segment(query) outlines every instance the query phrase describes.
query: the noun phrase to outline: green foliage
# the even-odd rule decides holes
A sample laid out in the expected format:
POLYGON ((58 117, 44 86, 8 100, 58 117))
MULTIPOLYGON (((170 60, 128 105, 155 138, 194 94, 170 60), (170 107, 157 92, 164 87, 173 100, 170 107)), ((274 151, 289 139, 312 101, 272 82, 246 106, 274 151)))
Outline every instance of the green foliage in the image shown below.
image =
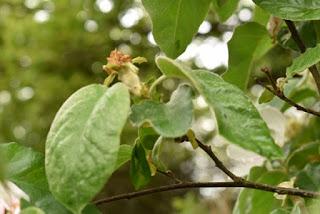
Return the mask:
POLYGON ((118 154, 115 170, 119 168, 131 159, 131 156, 133 148, 131 145, 122 144, 124 145, 120 145, 119 149, 118 154))
POLYGON ((44 155, 31 149, 16 143, 9 143, 5 144, 0 144, 0 150, 4 152, 7 160, 8 164, 6 168, 6 178, 12 181, 27 193, 30 198, 30 202, 28 204, 35 206, 41 209, 46 213, 59 214, 69 213, 61 204, 56 201, 50 192, 48 187, 47 180, 45 173, 44 162, 44 155))
POLYGON ((303 71, 313 65, 319 62, 320 60, 320 45, 317 45, 316 47, 305 50, 307 51, 295 59, 294 60, 291 66, 288 68, 286 73, 287 77, 291 77, 298 73, 303 71))
POLYGON ((159 136, 159 134, 151 127, 143 127, 143 126, 139 128, 138 132, 138 136, 140 141, 144 147, 144 148, 148 150, 152 150, 155 143, 159 136))
POLYGON ((266 10, 270 13, 274 15, 284 19, 296 21, 300 21, 313 20, 320 19, 320 2, 317 0, 301 0, 297 1, 285 0, 253 0, 254 2, 262 8, 266 10))
POLYGON ((135 189, 139 189, 143 187, 149 183, 151 178, 151 171, 147 160, 147 156, 146 152, 138 138, 136 142, 132 152, 130 170, 130 177, 135 189))
POLYGON ((142 0, 143 4, 150 16, 152 21, 153 27, 153 33, 155 40, 162 50, 170 57, 175 58, 179 56, 185 50, 187 46, 191 41, 193 37, 197 32, 200 25, 206 16, 210 6, 211 0, 179 0, 175 1, 169 0, 142 0))
POLYGON ((21 214, 45 214, 42 210, 36 207, 29 207, 21 211, 21 214))
POLYGON ((156 167, 158 169, 164 171, 168 170, 161 160, 161 158, 160 156, 162 151, 162 147, 165 140, 163 137, 159 137, 155 144, 153 149, 152 152, 152 162, 156 167))
POLYGON ((296 186, 302 189, 304 189, 312 191, 319 190, 320 186, 320 167, 319 163, 314 163, 312 164, 307 164, 303 170, 299 172, 299 173, 296 178, 295 183, 296 186))
POLYGON ((192 89, 187 85, 182 85, 173 93, 169 102, 165 104, 159 103, 152 101, 145 101, 140 104, 132 105, 132 113, 130 117, 131 121, 136 125, 139 126, 146 122, 151 123, 156 132, 160 135, 167 137, 179 137, 185 134, 191 125, 192 119, 192 89))
MULTIPOLYGON (((240 193, 239 197, 236 204, 234 208, 233 214, 255 214, 259 209, 259 214, 269 214, 272 210, 281 206, 281 201, 275 198, 273 193, 267 193, 262 191, 249 189, 243 189, 240 193)), ((273 185, 277 185, 282 182, 288 180, 287 176, 284 172, 280 171, 268 171, 267 169, 260 167, 256 167, 251 169, 250 174, 248 179, 251 181, 255 181, 261 183, 273 185)))
POLYGON ((229 66, 228 71, 224 74, 223 78, 227 81, 239 87, 240 89, 245 90, 247 89, 250 77, 252 77, 252 67, 255 61, 262 57, 272 46, 272 42, 270 37, 265 27, 254 22, 250 22, 240 26, 236 29, 232 38, 228 43, 229 57, 229 66))
MULTIPOLYGON (((147 186, 158 171, 167 172, 167 176, 177 180, 171 172, 172 165, 166 163, 178 155, 175 142, 189 140, 195 150, 201 140, 205 143, 215 141, 219 135, 228 141, 265 157, 263 166, 251 168, 248 180, 263 184, 293 186, 303 190, 318 191, 320 187, 320 150, 319 119, 303 116, 292 116, 291 102, 284 103, 277 91, 282 93, 297 104, 316 111, 319 98, 312 75, 301 72, 319 62, 320 24, 320 2, 315 0, 254 0, 256 7, 240 4, 238 0, 141 0, 151 19, 153 35, 159 47, 168 57, 176 58, 182 54, 191 42, 190 49, 202 46, 202 42, 219 44, 228 40, 228 31, 235 29, 228 44, 229 60, 227 72, 221 77, 222 69, 210 71, 193 67, 206 67, 198 57, 204 53, 192 53, 182 58, 185 64, 163 56, 158 57, 152 62, 156 49, 151 47, 150 27, 136 1, 110 1, 110 12, 101 6, 107 2, 97 1, 14 1, 4 0, 0 7, 0 46, 4 53, 0 55, 0 141, 10 142, 20 139, 22 144, 14 143, 0 144, 0 202, 4 194, 14 194, 14 190, 5 185, 6 181, 13 182, 30 197, 30 201, 22 201, 22 213, 28 214, 57 213, 101 213, 98 209, 90 203, 104 187, 111 192, 125 185, 114 185, 119 179, 110 179, 111 175, 115 176, 126 169, 123 165, 130 160, 130 178, 135 190, 147 186), (210 140, 198 128, 203 116, 208 119, 216 121, 217 129, 209 132, 210 140), (133 56, 148 57, 149 64, 143 64, 137 69, 132 63, 133 56), (105 52, 117 47, 120 51, 107 58, 109 70, 103 69, 105 52), (265 114, 264 107, 272 106, 284 118, 276 118, 265 114), (72 94, 61 107, 51 125, 45 145, 45 154, 41 153, 44 148, 44 140, 55 111, 70 94, 72 94), (296 22, 297 33, 276 18, 268 19, 273 16, 296 22), (298 46, 296 39, 299 35, 307 48, 306 52, 297 57, 298 46), (251 85, 258 84, 271 86, 277 93, 263 92, 251 85), (131 74, 122 73, 117 80, 111 78, 124 68, 130 68, 131 74), (268 80, 261 72, 261 67, 268 67, 271 72, 268 80), (48 14, 48 20, 36 21, 40 11, 48 14), (254 11, 252 21, 245 21, 247 9, 254 11), (197 32, 204 19, 208 32, 197 32), (154 69, 155 63, 164 75, 154 81, 159 73, 154 69), (109 85, 89 84, 93 82, 102 82, 106 77, 109 85), (134 26, 126 26, 125 20, 129 17, 134 26), (281 148, 274 141, 271 132, 277 142, 286 141, 281 148), (140 84, 132 83, 132 74, 140 84), (169 146, 170 150, 166 155, 163 147, 169 146), (139 88, 139 93, 135 93, 137 87, 126 87, 132 84, 139 88), (277 140, 281 131, 283 140, 277 140), (109 179, 112 185, 104 186, 109 179), (119 21, 122 27, 113 25, 119 21), (268 126, 259 113, 259 108, 268 126)), ((242 189, 232 213, 247 213, 298 214, 303 212, 318 213, 320 202, 316 200, 287 197, 280 199, 278 195, 254 189, 242 189)), ((183 199, 176 199, 172 206, 180 213, 209 212, 204 204, 191 194, 183 199)), ((193 158, 182 164, 174 166, 187 179, 193 179, 196 170, 189 167, 203 162, 193 158)), ((213 151, 222 150, 230 156, 234 155, 227 145, 213 151)), ((188 156, 194 155, 187 148, 188 156)))
POLYGON ((319 162, 320 160, 320 152, 319 154, 320 143, 318 142, 312 142, 314 143, 310 143, 306 144, 295 150, 291 153, 286 162, 287 162, 287 168, 292 172, 296 172, 302 170, 305 166, 306 164, 310 163, 319 162))
POLYGON ((239 3, 239 0, 213 0, 213 4, 214 10, 217 14, 220 20, 220 22, 225 22, 234 12, 236 10, 239 3))
POLYGON ((56 198, 75 213, 80 213, 85 206, 98 192, 103 186, 105 182, 113 172, 116 165, 120 141, 120 135, 127 119, 129 111, 130 102, 128 89, 123 84, 119 83, 109 88, 102 85, 94 84, 83 88, 74 93, 62 106, 56 116, 52 124, 46 143, 46 173, 48 178, 50 189, 56 198))
POLYGON ((164 57, 160 57, 156 59, 159 69, 167 76, 183 77, 189 80, 193 86, 197 89, 198 93, 204 97, 212 110, 214 111, 216 116, 220 134, 230 141, 244 148, 270 158, 279 157, 281 156, 281 150, 273 141, 266 125, 253 105, 240 89, 224 81, 222 78, 215 74, 202 70, 190 70, 181 66, 172 60, 164 57))

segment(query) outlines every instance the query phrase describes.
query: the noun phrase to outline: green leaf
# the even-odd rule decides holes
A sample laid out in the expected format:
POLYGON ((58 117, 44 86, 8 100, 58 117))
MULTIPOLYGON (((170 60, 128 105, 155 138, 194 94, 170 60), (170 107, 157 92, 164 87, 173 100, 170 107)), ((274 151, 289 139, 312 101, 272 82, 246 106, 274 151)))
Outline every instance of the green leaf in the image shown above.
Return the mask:
POLYGON ((151 127, 140 127, 138 131, 138 135, 141 143, 143 144, 144 148, 148 150, 152 150, 155 143, 159 136, 159 134, 151 127))
POLYGON ((133 149, 131 158, 130 175, 131 180, 135 188, 135 189, 139 189, 143 187, 149 183, 151 179, 151 171, 148 162, 146 158, 146 154, 145 150, 142 145, 139 141, 139 139, 138 138, 133 149))
MULTIPOLYGON (((318 95, 317 92, 310 88, 295 88, 292 92, 288 97, 296 103, 299 103, 303 101, 307 101, 308 98, 309 102, 311 97, 311 99, 315 99, 318 95)), ((288 108, 292 106, 285 102, 281 109, 282 113, 283 112, 288 109, 288 108)))
POLYGON ((120 140, 120 135, 129 114, 130 100, 128 89, 122 83, 118 83, 109 88, 102 85, 93 84, 82 88, 73 94, 62 106, 56 116, 52 124, 47 138, 46 147, 46 173, 48 178, 50 189, 54 196, 69 209, 75 213, 79 213, 86 205, 100 190, 113 172, 115 168, 118 155, 120 140))
POLYGON ((234 12, 236 10, 239 3, 239 0, 213 0, 213 4, 214 10, 217 14, 219 17, 220 22, 225 22, 234 12))
POLYGON ((320 187, 320 163, 318 162, 319 163, 308 164, 305 166, 303 170, 299 172, 296 178, 295 182, 295 186, 299 187, 301 189, 312 191, 319 191, 320 187))
POLYGON ((146 122, 151 123, 156 132, 160 135, 167 137, 179 137, 185 134, 191 126, 192 120, 192 113, 193 109, 192 102, 192 96, 193 96, 191 87, 185 84, 178 87, 172 94, 169 102, 165 104, 152 101, 148 100, 138 104, 132 106, 132 113, 129 117, 134 125, 139 126, 146 122))
POLYGON ((280 17, 280 18, 289 20, 298 21, 315 20, 320 19, 320 1, 318 0, 300 0, 296 1, 288 0, 253 0, 256 4, 267 11, 275 16, 280 17))
POLYGON ((185 50, 187 46, 191 41, 193 37, 197 32, 200 25, 206 16, 210 6, 211 0, 174 0, 176 1, 168 0, 142 0, 143 5, 149 14, 151 18, 153 26, 153 33, 155 40, 165 54, 173 58, 177 57, 185 50))
POLYGON ((21 213, 22 214, 45 214, 42 210, 36 207, 29 207, 27 208, 22 210, 21 213))
POLYGON ((294 59, 292 65, 288 68, 287 69, 286 74, 288 78, 292 77, 296 74, 303 71, 313 65, 319 62, 320 60, 320 45, 319 43, 316 47, 307 49, 305 53, 294 59))
POLYGON ((304 145, 297 149, 288 157, 286 162, 288 170, 291 172, 296 172, 302 170, 305 166, 306 164, 311 163, 319 163, 320 161, 320 156, 319 152, 320 144, 319 142, 312 142, 314 143, 309 143, 304 145))
POLYGON ((252 70, 253 65, 255 61, 263 56, 272 46, 272 41, 265 27, 259 24, 252 22, 241 25, 236 29, 231 40, 228 42, 229 56, 229 66, 228 71, 222 77, 227 81, 237 86, 242 90, 246 90, 251 76, 252 70))
POLYGON ((269 20, 270 16, 270 14, 258 6, 255 6, 254 9, 253 21, 260 24, 264 26, 266 26, 269 20))
POLYGON ((162 146, 164 141, 163 137, 159 137, 155 144, 153 149, 152 152, 152 163, 157 167, 155 168, 159 169, 163 171, 165 171, 167 170, 166 167, 161 160, 160 157, 162 149, 162 146))
POLYGON ((115 170, 119 169, 121 166, 131 159, 131 156, 133 148, 131 145, 123 144, 124 145, 120 145, 118 154, 117 161, 116 165, 115 170))
POLYGON ((7 179, 13 182, 27 194, 30 198, 30 203, 27 205, 35 206, 41 209, 47 213, 54 214, 64 214, 69 213, 61 204, 57 202, 51 194, 49 190, 45 174, 44 161, 44 155, 29 148, 16 143, 7 143, 5 144, 0 144, 0 149, 5 155, 7 162, 6 179, 7 179))
MULTIPOLYGON (((269 214, 273 210, 277 208, 281 208, 281 201, 275 198, 273 193, 256 190, 248 189, 243 189, 240 193, 233 211, 233 214, 256 214, 258 209, 258 214, 269 214)), ((288 179, 287 175, 283 172, 279 171, 267 171, 267 169, 260 167, 255 167, 250 170, 249 180, 257 182, 271 185, 275 186, 284 181, 288 179)))
POLYGON ((204 98, 210 107, 215 113, 219 129, 219 133, 231 142, 249 150, 270 158, 278 157, 282 155, 280 148, 275 144, 265 123, 254 106, 249 99, 240 89, 226 82, 219 76, 210 72, 202 70, 191 70, 184 68, 174 61, 165 57, 158 57, 156 61, 159 68, 167 76, 184 78, 190 81, 193 85, 204 98))
POLYGON ((264 90, 260 97, 259 96, 259 101, 258 99, 259 104, 264 103, 270 102, 274 97, 274 94, 268 90, 266 89, 264 89, 264 90))

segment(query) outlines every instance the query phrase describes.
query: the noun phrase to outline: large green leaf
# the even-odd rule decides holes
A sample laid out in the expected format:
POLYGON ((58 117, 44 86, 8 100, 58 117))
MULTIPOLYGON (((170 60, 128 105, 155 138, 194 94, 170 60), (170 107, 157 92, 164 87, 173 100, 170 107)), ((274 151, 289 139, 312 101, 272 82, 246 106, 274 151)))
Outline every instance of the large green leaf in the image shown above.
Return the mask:
POLYGON ((30 197, 30 202, 27 204, 34 206, 39 207, 47 213, 58 214, 62 214, 69 213, 63 206, 56 201, 49 191, 49 190, 45 174, 44 163, 44 155, 31 149, 16 143, 8 143, 4 144, 0 144, 0 149, 4 154, 6 158, 7 162, 6 173, 6 178, 15 183, 20 188, 30 197))
POLYGON ((282 153, 279 147, 275 144, 265 123, 254 106, 241 90, 225 81, 219 76, 210 72, 202 70, 190 70, 181 66, 171 59, 164 57, 158 57, 156 61, 158 66, 163 73, 168 76, 188 79, 205 99, 211 108, 215 113, 220 134, 233 143, 237 144, 242 147, 267 157, 279 157, 282 153))
POLYGON ((229 66, 228 70, 223 77, 227 81, 237 86, 242 90, 246 90, 251 76, 253 63, 258 59, 262 57, 272 46, 272 41, 265 27, 257 23, 251 22, 252 23, 247 23, 238 27, 235 31, 232 38, 228 43, 229 55, 229 66))
POLYGON ((239 1, 240 0, 213 0, 213 4, 214 10, 217 14, 219 16, 220 22, 223 22, 227 20, 234 12, 237 8, 239 1))
POLYGON ((149 14, 151 18, 153 26, 153 33, 155 40, 162 50, 170 57, 175 58, 181 54, 185 50, 187 46, 191 41, 193 37, 197 32, 200 25, 206 16, 210 6, 211 0, 146 0, 142 0, 143 5, 149 14))
POLYGON ((274 15, 284 19, 296 21, 315 20, 320 19, 320 1, 318 0, 293 0, 295 1, 289 0, 253 0, 254 2, 262 8, 266 10, 270 13, 274 15))
MULTIPOLYGON (((254 214, 258 212, 260 214, 269 214, 273 210, 277 208, 281 208, 281 201, 274 197, 274 193, 266 192, 258 190, 247 189, 243 189, 240 193, 233 211, 233 214, 254 214)), ((287 176, 284 172, 278 171, 268 171, 264 168, 260 167, 255 167, 251 169, 250 174, 248 179, 255 182, 267 184, 275 186, 282 182, 288 180, 287 176)))
POLYGON ((75 213, 80 213, 87 203, 98 193, 114 170, 116 165, 120 141, 120 134, 126 122, 129 113, 130 101, 128 89, 122 83, 118 83, 110 88, 102 85, 95 84, 84 87, 73 94, 62 106, 56 116, 52 124, 47 138, 46 147, 46 173, 48 178, 50 189, 55 197, 71 210, 75 213))
POLYGON ((135 189, 139 189, 144 186, 148 184, 151 178, 151 171, 148 162, 146 158, 146 152, 138 138, 136 142, 134 147, 132 151, 131 161, 130 172, 130 177, 135 189))
POLYGON ((288 68, 287 69, 286 73, 287 77, 291 77, 295 74, 303 71, 309 67, 319 62, 320 60, 320 45, 319 43, 316 47, 307 49, 306 52, 301 55, 295 59, 293 61, 292 65, 288 68))
POLYGON ((165 104, 152 101, 148 100, 138 104, 132 106, 132 113, 130 116, 131 121, 136 125, 139 126, 146 122, 150 122, 157 133, 165 137, 179 137, 185 134, 191 126, 192 120, 192 109, 193 111, 192 102, 192 90, 190 86, 184 84, 179 86, 177 90, 173 92, 171 98, 169 102, 165 104))

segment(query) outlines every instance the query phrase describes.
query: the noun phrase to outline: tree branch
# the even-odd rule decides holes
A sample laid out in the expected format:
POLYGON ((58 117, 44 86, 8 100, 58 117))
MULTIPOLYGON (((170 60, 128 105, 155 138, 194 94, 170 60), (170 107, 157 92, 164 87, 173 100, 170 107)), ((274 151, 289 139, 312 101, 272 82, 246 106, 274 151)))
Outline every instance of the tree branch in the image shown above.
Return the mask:
POLYGON ((261 184, 243 180, 244 181, 236 182, 191 182, 175 184, 157 187, 139 191, 128 193, 121 194, 114 196, 109 197, 95 201, 94 204, 98 204, 97 205, 125 199, 129 199, 143 196, 156 193, 169 191, 182 189, 201 188, 222 188, 220 187, 228 188, 232 188, 239 187, 253 189, 261 190, 269 192, 277 193, 283 195, 289 195, 300 196, 306 198, 316 198, 320 196, 320 194, 316 192, 305 191, 300 189, 290 188, 276 187, 264 184, 261 184))
POLYGON ((272 78, 270 70, 267 68, 262 68, 261 71, 265 73, 270 83, 272 88, 260 83, 263 86, 269 91, 279 98, 284 101, 290 105, 294 107, 298 110, 314 115, 320 117, 320 112, 318 112, 308 108, 306 108, 298 104, 286 96, 285 95, 282 90, 278 87, 274 79, 272 78))
MULTIPOLYGON (((287 25, 289 30, 291 34, 293 39, 299 48, 301 52, 302 53, 304 53, 306 51, 306 47, 297 30, 295 26, 294 22, 293 22, 289 20, 285 20, 286 25, 287 25)), ((320 75, 316 66, 314 65, 312 65, 309 69, 315 81, 318 91, 319 95, 320 93, 320 75)))
POLYGON ((214 162, 217 168, 218 168, 231 178, 234 182, 240 182, 244 180, 243 178, 239 177, 234 174, 224 166, 224 165, 213 152, 210 146, 206 145, 202 143, 197 139, 196 140, 200 148, 207 153, 214 162))
POLYGON ((98 204, 108 203, 114 201, 139 197, 146 195, 162 192, 177 190, 181 189, 202 188, 222 188, 220 187, 229 188, 233 188, 237 187, 253 189, 259 190, 276 193, 282 195, 289 195, 300 196, 306 198, 316 198, 320 196, 320 193, 316 192, 307 191, 294 188, 275 187, 270 185, 252 182, 244 179, 235 175, 224 166, 224 165, 217 157, 212 151, 211 147, 204 144, 197 140, 199 147, 207 153, 215 163, 217 167, 230 177, 234 181, 230 182, 184 182, 176 184, 169 185, 157 187, 152 188, 134 192, 121 194, 97 200, 93 203, 98 204))

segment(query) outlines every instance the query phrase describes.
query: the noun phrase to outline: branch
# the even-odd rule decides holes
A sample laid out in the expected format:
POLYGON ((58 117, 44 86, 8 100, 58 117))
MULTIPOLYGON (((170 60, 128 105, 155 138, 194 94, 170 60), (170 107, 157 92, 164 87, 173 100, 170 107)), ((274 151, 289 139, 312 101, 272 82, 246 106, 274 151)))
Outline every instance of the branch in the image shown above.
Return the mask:
POLYGON ((202 143, 197 139, 196 140, 200 148, 208 154, 214 162, 217 168, 218 168, 231 178, 234 182, 240 182, 244 180, 243 178, 239 177, 234 174, 224 166, 224 165, 213 152, 210 146, 206 145, 205 145, 202 143))
MULTIPOLYGON (((223 164, 212 151, 210 146, 205 145, 197 139, 197 142, 200 148, 206 152, 211 158, 215 162, 216 166, 220 169, 231 178, 234 180, 231 182, 184 182, 176 184, 169 185, 157 187, 152 188, 134 192, 121 194, 101 199, 95 201, 94 204, 102 204, 125 199, 129 199, 151 194, 162 192, 177 190, 181 189, 202 188, 222 188, 220 187, 229 188, 233 188, 237 187, 253 189, 259 190, 276 193, 282 195, 289 195, 300 196, 306 198, 316 198, 320 196, 320 193, 316 192, 307 191, 294 188, 275 187, 270 185, 252 182, 244 179, 235 175, 224 166, 223 164)), ((184 137, 180 138, 183 139, 184 137)))
POLYGON ((157 172, 171 179, 177 183, 184 183, 178 178, 177 178, 175 174, 171 171, 170 170, 164 171, 157 169, 157 172))
MULTIPOLYGON (((304 53, 306 51, 306 47, 299 34, 295 26, 294 22, 293 22, 289 20, 285 20, 285 22, 288 27, 293 39, 299 48, 301 52, 302 53, 304 53)), ((314 65, 313 65, 309 67, 309 69, 315 81, 318 91, 319 95, 320 93, 320 76, 317 67, 314 65)))
POLYGON ((125 199, 129 199, 143 196, 156 193, 169 191, 182 189, 201 188, 222 188, 220 187, 228 188, 241 187, 245 188, 261 190, 269 192, 277 193, 283 195, 289 195, 300 196, 306 198, 316 198, 320 196, 320 193, 301 190, 300 189, 290 188, 276 187, 264 184, 261 184, 243 180, 239 182, 202 182, 196 183, 198 182, 191 183, 191 182, 175 184, 157 187, 139 191, 117 195, 98 200, 93 203, 97 205, 125 199))
POLYGON ((290 105, 294 107, 298 110, 314 115, 320 117, 320 112, 318 112, 308 108, 306 108, 298 104, 286 96, 285 95, 282 90, 278 87, 275 81, 272 77, 270 70, 267 68, 262 68, 261 71, 265 73, 272 87, 272 88, 260 83, 262 85, 269 91, 279 98, 284 101, 290 105))

